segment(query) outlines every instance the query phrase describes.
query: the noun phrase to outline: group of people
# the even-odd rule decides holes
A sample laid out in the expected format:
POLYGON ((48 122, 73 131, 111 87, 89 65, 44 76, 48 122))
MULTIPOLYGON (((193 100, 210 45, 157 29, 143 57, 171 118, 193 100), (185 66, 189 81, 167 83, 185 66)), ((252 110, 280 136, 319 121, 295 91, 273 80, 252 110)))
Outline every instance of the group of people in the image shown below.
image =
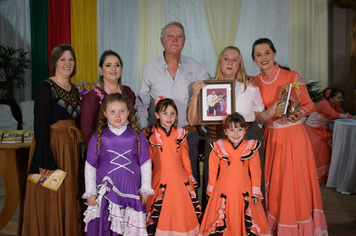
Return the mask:
MULTIPOLYGON (((76 61, 74 51, 70 45, 59 45, 53 50, 50 61, 51 77, 40 84, 37 90, 35 101, 35 138, 31 146, 29 173, 40 173, 43 180, 48 178, 56 168, 66 171, 67 175, 61 187, 55 192, 28 181, 26 190, 25 213, 25 235, 84 235, 138 235, 328 235, 318 181, 319 171, 308 135, 316 129, 315 120, 347 117, 341 109, 337 113, 315 114, 315 107, 299 74, 275 63, 276 50, 272 42, 266 38, 257 39, 252 46, 252 58, 262 71, 255 77, 247 77, 240 50, 233 46, 226 47, 219 55, 214 80, 235 80, 235 113, 226 115, 222 125, 208 125, 205 141, 202 204, 198 199, 197 192, 200 177, 198 158, 199 135, 195 127, 198 123, 198 97, 210 75, 199 63, 180 54, 186 39, 183 26, 178 22, 171 22, 162 29, 161 40, 164 50, 161 56, 147 64, 143 71, 137 98, 129 87, 123 86, 121 76, 124 62, 116 52, 109 50, 103 53, 99 62, 100 77, 97 84, 81 101, 76 87, 69 81, 76 71, 76 61), (274 120, 280 87, 293 82, 298 83, 301 104, 297 115, 274 120), (80 134, 77 127, 81 127, 84 143, 86 147, 85 158, 81 158, 80 147, 80 134), (311 115, 306 125, 301 122, 301 117, 311 115), (262 130, 257 124, 263 124, 262 130)), ((325 106, 333 107, 333 93, 327 91, 326 104, 319 111, 326 112, 325 106)))

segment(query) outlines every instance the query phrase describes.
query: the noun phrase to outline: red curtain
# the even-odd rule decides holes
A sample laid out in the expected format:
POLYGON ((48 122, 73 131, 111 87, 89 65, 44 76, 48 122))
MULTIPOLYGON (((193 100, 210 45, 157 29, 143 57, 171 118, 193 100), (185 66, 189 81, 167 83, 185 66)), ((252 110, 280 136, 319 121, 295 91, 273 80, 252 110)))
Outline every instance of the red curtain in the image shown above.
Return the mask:
POLYGON ((48 13, 48 60, 50 60, 51 53, 55 46, 59 44, 71 44, 71 0, 49 0, 48 13))

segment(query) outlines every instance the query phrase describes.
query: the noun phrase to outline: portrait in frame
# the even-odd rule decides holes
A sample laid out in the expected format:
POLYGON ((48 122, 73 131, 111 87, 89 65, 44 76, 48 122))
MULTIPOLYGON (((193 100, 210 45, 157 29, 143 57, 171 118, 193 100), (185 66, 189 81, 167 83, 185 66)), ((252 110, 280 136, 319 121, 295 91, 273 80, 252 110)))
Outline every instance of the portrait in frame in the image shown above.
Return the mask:
POLYGON ((223 119, 225 118, 226 114, 232 114, 235 109, 235 85, 234 80, 230 81, 204 81, 208 84, 202 88, 199 99, 198 103, 199 115, 199 124, 221 124, 223 119))

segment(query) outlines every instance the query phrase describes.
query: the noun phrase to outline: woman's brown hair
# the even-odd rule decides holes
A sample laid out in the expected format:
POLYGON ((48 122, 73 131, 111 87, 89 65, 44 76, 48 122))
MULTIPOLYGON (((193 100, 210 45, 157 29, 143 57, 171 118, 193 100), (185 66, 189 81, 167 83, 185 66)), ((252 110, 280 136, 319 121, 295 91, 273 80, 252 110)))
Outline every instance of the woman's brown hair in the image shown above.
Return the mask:
POLYGON ((75 55, 74 50, 71 45, 67 44, 59 44, 61 45, 57 45, 52 51, 50 61, 49 63, 50 67, 50 76, 55 76, 57 62, 62 55, 63 55, 65 51, 70 51, 71 54, 74 60, 74 67, 71 75, 70 76, 71 79, 76 73, 76 59, 75 55))
MULTIPOLYGON (((117 57, 120 63, 120 64, 123 71, 123 62, 119 54, 114 51, 111 50, 107 50, 103 52, 99 60, 99 67, 102 68, 103 68, 103 65, 108 55, 109 56, 113 56, 117 57)), ((98 80, 98 84, 101 89, 104 90, 104 82, 103 75, 100 74, 98 80)), ((122 84, 122 75, 121 75, 118 80, 118 84, 120 88, 123 95, 126 95, 125 91, 122 84)))

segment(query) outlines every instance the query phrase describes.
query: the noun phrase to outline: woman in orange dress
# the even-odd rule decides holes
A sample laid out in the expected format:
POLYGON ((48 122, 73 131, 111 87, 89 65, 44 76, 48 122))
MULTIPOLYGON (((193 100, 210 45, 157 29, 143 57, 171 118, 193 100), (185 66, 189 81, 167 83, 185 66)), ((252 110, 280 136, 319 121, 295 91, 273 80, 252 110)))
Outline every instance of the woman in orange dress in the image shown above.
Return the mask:
POLYGON ((238 113, 234 113, 226 118, 223 125, 224 132, 227 137, 211 143, 212 149, 209 158, 209 181, 206 193, 210 198, 206 209, 199 233, 199 235, 226 235, 230 236, 261 235, 269 235, 269 229, 264 209, 261 203, 263 196, 261 190, 261 174, 260 159, 258 150, 261 146, 261 142, 257 140, 245 140, 244 137, 246 133, 247 124, 242 116, 238 113))
POLYGON ((343 91, 336 88, 332 89, 328 87, 322 91, 325 99, 319 103, 316 107, 315 112, 311 113, 306 122, 304 126, 307 132, 311 142, 313 149, 317 172, 319 182, 327 182, 327 175, 326 175, 329 171, 329 167, 331 160, 331 150, 332 134, 332 130, 326 126, 331 123, 332 120, 339 119, 346 119, 355 118, 350 115, 346 115, 342 108, 340 106, 343 100, 343 91))
POLYGON ((267 219, 273 235, 328 235, 326 222, 322 204, 320 190, 318 182, 313 152, 308 136, 300 119, 314 111, 315 105, 311 100, 307 89, 302 80, 300 75, 295 71, 291 71, 281 68, 274 60, 276 54, 276 50, 272 42, 266 38, 262 38, 255 41, 252 48, 252 57, 256 64, 261 68, 261 72, 255 79, 260 89, 262 98, 267 109, 278 101, 281 88, 285 84, 295 82, 299 84, 299 95, 301 103, 297 116, 283 117, 277 120, 269 119, 264 125, 262 130, 264 142, 265 160, 265 179, 266 185, 267 219))
POLYGON ((201 214, 201 208, 195 192, 195 186, 197 183, 193 176, 189 156, 187 140, 187 131, 177 127, 177 116, 178 110, 173 100, 164 98, 160 95, 156 104, 156 126, 152 126, 150 131, 147 136, 152 164, 152 187, 155 191, 154 195, 149 196, 146 206, 147 216, 147 227, 148 235, 190 236, 197 235, 199 230, 199 225, 198 218, 201 214))

